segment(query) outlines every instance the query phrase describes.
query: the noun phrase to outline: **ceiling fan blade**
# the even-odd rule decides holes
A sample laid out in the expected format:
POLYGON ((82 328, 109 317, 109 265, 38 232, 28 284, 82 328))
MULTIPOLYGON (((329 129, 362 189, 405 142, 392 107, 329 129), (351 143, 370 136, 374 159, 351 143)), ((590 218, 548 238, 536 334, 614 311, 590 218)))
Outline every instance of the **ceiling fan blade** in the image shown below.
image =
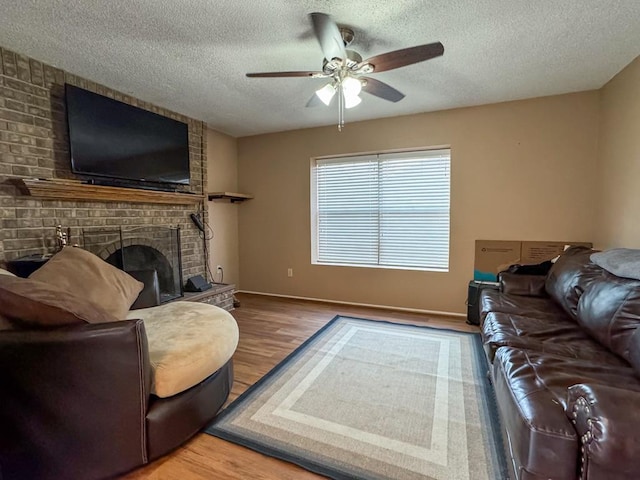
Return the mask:
POLYGON ((387 84, 378 80, 368 77, 361 77, 367 82, 363 85, 362 90, 370 94, 395 103, 403 99, 405 95, 399 91, 387 84))
POLYGON ((323 72, 305 71, 290 71, 288 72, 273 72, 251 73, 247 73, 246 76, 251 78, 292 77, 326 78, 325 77, 329 76, 323 72))
POLYGON ((417 63, 424 61, 443 55, 444 48, 441 42, 434 43, 407 48, 381 54, 367 59, 363 63, 367 63, 373 66, 376 73, 390 70, 417 63))
POLYGON ((316 12, 310 14, 311 21, 314 29, 315 34, 318 40, 324 55, 327 60, 331 60, 334 58, 346 59, 346 53, 344 43, 338 27, 334 21, 326 14, 316 12))

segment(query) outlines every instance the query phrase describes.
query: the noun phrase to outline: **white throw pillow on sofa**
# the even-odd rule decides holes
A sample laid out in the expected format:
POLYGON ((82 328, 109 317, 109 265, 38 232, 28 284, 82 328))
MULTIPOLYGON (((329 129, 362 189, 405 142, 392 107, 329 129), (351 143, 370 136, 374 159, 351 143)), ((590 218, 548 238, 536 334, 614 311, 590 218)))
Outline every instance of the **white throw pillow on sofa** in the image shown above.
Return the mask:
POLYGON ((613 274, 620 277, 640 280, 640 249, 616 248, 592 254, 590 258, 592 262, 613 274))

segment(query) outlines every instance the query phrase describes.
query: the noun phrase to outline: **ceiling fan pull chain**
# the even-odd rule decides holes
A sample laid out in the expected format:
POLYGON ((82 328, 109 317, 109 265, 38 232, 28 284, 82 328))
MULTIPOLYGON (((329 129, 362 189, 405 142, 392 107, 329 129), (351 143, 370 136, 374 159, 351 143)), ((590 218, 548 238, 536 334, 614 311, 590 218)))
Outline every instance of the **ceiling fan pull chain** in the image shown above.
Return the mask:
POLYGON ((344 126, 344 94, 341 82, 338 85, 338 129, 340 133, 344 126))

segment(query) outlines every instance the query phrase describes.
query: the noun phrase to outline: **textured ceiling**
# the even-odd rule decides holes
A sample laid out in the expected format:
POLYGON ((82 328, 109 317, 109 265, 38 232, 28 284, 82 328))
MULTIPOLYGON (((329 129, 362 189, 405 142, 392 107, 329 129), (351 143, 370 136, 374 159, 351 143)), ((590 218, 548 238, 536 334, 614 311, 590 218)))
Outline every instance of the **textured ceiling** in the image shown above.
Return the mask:
POLYGON ((321 70, 322 55, 308 20, 308 13, 318 11, 330 14, 338 24, 348 25, 357 32, 352 47, 365 58, 391 50, 438 41, 445 45, 444 57, 372 76, 388 83, 407 95, 397 105, 365 94, 361 105, 347 112, 347 122, 599 88, 640 53, 640 0, 363 0, 269 0, 8 0, 2 4, 0 19, 0 44, 100 83, 207 122, 212 128, 238 136, 333 124, 337 122, 337 106, 304 108, 308 99, 324 82, 320 79, 248 79, 245 72, 289 70, 321 70))

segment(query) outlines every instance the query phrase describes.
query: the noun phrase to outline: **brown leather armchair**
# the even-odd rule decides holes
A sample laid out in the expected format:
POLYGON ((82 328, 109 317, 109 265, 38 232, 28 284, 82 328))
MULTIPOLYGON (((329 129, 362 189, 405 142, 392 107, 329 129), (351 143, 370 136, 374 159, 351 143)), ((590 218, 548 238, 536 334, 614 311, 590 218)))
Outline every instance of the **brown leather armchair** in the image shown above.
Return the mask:
POLYGON ((231 360, 205 380, 183 392, 168 398, 159 398, 151 393, 151 369, 143 320, 126 320, 111 323, 77 325, 49 330, 14 330, 0 331, 0 476, 1 480, 20 479, 88 479, 109 477, 145 464, 179 446, 211 421, 228 397, 234 379, 231 360))

